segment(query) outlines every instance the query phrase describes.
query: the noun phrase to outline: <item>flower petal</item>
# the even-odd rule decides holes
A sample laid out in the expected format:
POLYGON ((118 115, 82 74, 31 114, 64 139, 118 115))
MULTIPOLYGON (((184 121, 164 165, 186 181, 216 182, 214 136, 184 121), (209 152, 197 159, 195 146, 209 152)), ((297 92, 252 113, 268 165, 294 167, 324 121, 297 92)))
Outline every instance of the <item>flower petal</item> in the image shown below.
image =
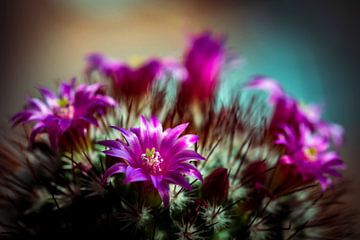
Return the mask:
POLYGON ((132 161, 132 157, 130 155, 127 150, 123 149, 119 150, 121 149, 111 149, 103 151, 106 155, 119 158, 124 159, 130 161, 132 161))
POLYGON ((30 137, 29 141, 31 146, 34 143, 35 139, 35 138, 38 134, 46 131, 46 129, 45 125, 41 122, 38 123, 33 127, 30 137))
POLYGON ((145 173, 143 169, 139 168, 134 168, 130 166, 128 166, 126 170, 124 182, 125 184, 133 182, 141 181, 145 181, 150 179, 149 178, 147 174, 145 173))
POLYGON ((182 175, 178 173, 174 172, 173 172, 164 177, 164 179, 165 179, 171 183, 178 185, 188 190, 192 190, 192 186, 188 183, 187 179, 182 175))
POLYGON ((196 161, 201 160, 205 160, 205 158, 203 156, 192 150, 184 150, 180 152, 173 157, 177 162, 189 161, 192 160, 196 161))
POLYGON ((129 151, 132 153, 134 158, 136 158, 142 154, 143 150, 140 143, 138 136, 133 132, 125 129, 112 126, 112 128, 113 128, 121 132, 122 136, 123 135, 130 147, 129 146, 129 151))
POLYGON ((255 78, 250 81, 246 84, 246 87, 249 88, 257 89, 265 91, 269 94, 272 102, 277 98, 280 97, 284 96, 284 92, 282 88, 278 82, 274 80, 267 77, 261 76, 256 76, 255 78))
POLYGON ((196 179, 200 180, 202 183, 203 179, 202 176, 200 172, 196 167, 191 164, 187 163, 181 163, 179 167, 176 169, 181 173, 190 176, 194 177, 196 179))
POLYGON ((168 207, 169 203, 169 184, 165 182, 162 176, 156 176, 150 175, 151 179, 154 186, 157 190, 163 202, 164 206, 164 207, 168 207))
POLYGON ((184 123, 184 124, 177 125, 176 127, 167 129, 164 132, 164 136, 161 143, 160 147, 161 151, 167 149, 171 148, 176 141, 179 136, 183 133, 189 124, 188 123, 184 123))
POLYGON ((102 178, 102 183, 105 183, 108 179, 111 176, 118 173, 124 173, 126 171, 127 165, 124 163, 117 163, 113 165, 108 169, 106 170, 102 178))
POLYGON ((192 146, 197 142, 199 138, 197 135, 192 134, 188 134, 181 137, 177 140, 175 144, 171 149, 171 154, 175 155, 176 154, 182 151, 187 148, 191 147, 192 146))

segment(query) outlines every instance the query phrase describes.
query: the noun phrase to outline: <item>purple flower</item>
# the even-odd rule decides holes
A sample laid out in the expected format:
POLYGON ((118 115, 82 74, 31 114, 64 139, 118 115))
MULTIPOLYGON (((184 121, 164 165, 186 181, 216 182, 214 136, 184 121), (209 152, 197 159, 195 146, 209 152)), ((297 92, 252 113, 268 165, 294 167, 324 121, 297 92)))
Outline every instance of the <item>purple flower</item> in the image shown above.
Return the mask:
POLYGON ((269 127, 269 131, 274 137, 278 133, 282 131, 285 126, 292 127, 296 133, 300 133, 299 132, 298 128, 301 124, 309 126, 311 123, 305 114, 301 110, 297 101, 289 96, 284 92, 282 88, 275 80, 262 76, 258 76, 245 85, 250 88, 263 90, 267 92, 269 96, 269 102, 273 107, 273 111, 269 127))
POLYGON ((337 147, 342 141, 343 129, 338 125, 326 122, 321 119, 321 109, 319 105, 302 105, 285 93, 277 82, 271 79, 264 77, 257 77, 247 84, 247 87, 264 90, 269 94, 269 101, 274 108, 269 127, 269 131, 275 139, 275 143, 283 146, 285 150, 284 154, 281 158, 281 163, 294 165, 299 173, 303 176, 304 182, 314 179, 318 179, 324 191, 331 183, 331 176, 341 177, 337 170, 345 167, 344 164, 336 152, 329 150, 331 140, 337 147))
POLYGON ((184 57, 184 66, 187 72, 186 77, 182 82, 179 96, 181 101, 186 102, 190 102, 194 100, 205 101, 211 100, 214 96, 217 89, 221 71, 225 63, 226 53, 224 46, 224 39, 213 37, 209 31, 196 36, 191 40, 191 44, 184 57))
POLYGON ((291 127, 296 134, 296 135, 301 136, 299 126, 304 125, 313 131, 323 136, 327 140, 332 141, 337 146, 342 145, 344 130, 340 125, 329 123, 321 119, 322 108, 318 105, 312 104, 306 105, 300 104, 293 98, 287 95, 276 81, 262 76, 258 76, 245 85, 249 88, 259 89, 266 91, 269 95, 269 101, 273 108, 273 113, 270 122, 269 131, 272 135, 276 136, 277 133, 282 132, 284 127, 291 127))
POLYGON ((262 90, 268 93, 270 97, 270 102, 275 104, 277 100, 285 95, 283 88, 280 86, 278 82, 270 78, 269 78, 262 76, 256 76, 250 81, 246 84, 246 87, 251 89, 252 88, 262 90))
POLYGON ((120 61, 112 59, 107 58, 99 53, 94 53, 87 56, 87 66, 86 71, 89 75, 92 71, 97 71, 111 80, 112 88, 114 97, 118 99, 123 97, 130 98, 140 98, 146 95, 152 86, 155 81, 159 78, 162 71, 162 65, 160 61, 156 59, 151 59, 146 62, 139 67, 134 68, 120 61))
POLYGON ((40 88, 39 91, 42 95, 42 99, 35 98, 31 98, 28 102, 24 110, 13 116, 11 120, 14 125, 21 124, 26 124, 31 122, 35 123, 32 130, 29 143, 33 143, 36 136, 40 133, 47 133, 52 147, 55 151, 59 147, 63 148, 67 150, 72 149, 77 149, 80 147, 84 147, 85 141, 89 126, 93 125, 97 126, 97 116, 103 115, 107 109, 115 106, 115 102, 111 97, 104 95, 103 89, 101 84, 91 84, 93 85, 82 84, 75 88, 75 78, 69 83, 62 82, 59 88, 59 93, 57 94, 46 88, 40 88))
POLYGON ((128 130, 114 127, 122 134, 126 141, 118 140, 106 140, 99 143, 110 149, 103 151, 106 155, 118 158, 119 162, 110 167, 104 174, 103 179, 106 180, 111 176, 118 173, 125 173, 124 183, 128 183, 140 181, 151 181, 154 187, 159 193, 165 206, 168 206, 169 200, 169 184, 175 184, 190 190, 191 186, 183 175, 191 176, 202 181, 202 176, 198 169, 188 161, 192 161, 205 160, 202 156, 189 148, 198 141, 198 136, 190 134, 180 136, 189 124, 181 124, 173 128, 170 128, 163 131, 162 126, 158 119, 152 116, 149 121, 141 115, 140 127, 128 130))
POLYGON ((305 125, 301 125, 300 130, 301 136, 299 137, 292 128, 285 127, 283 133, 278 134, 276 144, 284 146, 285 152, 280 161, 281 163, 295 165, 297 169, 303 176, 304 180, 313 179, 317 179, 320 183, 323 190, 325 190, 332 183, 331 176, 340 177, 339 169, 343 169, 345 165, 336 152, 329 150, 329 141, 321 135, 312 133, 305 125))
POLYGON ((306 118, 310 127, 321 135, 327 140, 332 142, 335 146, 339 147, 343 143, 344 139, 344 131, 343 127, 337 124, 327 122, 321 119, 322 108, 318 105, 312 104, 308 104, 310 105, 300 105, 299 109, 306 118))

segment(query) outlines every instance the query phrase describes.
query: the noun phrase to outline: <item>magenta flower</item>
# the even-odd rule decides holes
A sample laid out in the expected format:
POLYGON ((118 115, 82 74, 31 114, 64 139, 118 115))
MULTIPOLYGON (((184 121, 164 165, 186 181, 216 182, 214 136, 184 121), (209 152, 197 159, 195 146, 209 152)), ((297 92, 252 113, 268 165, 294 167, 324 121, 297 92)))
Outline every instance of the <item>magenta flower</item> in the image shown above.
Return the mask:
POLYGON ((322 109, 319 105, 311 104, 309 105, 300 105, 299 109, 306 118, 309 126, 314 130, 324 137, 327 140, 332 142, 335 146, 339 147, 343 143, 344 139, 344 130, 342 126, 334 123, 330 123, 323 120, 321 118, 322 109))
POLYGON ((82 84, 75 88, 75 78, 69 83, 61 83, 59 89, 58 95, 44 87, 39 89, 43 99, 31 98, 28 102, 24 110, 13 116, 11 120, 14 125, 30 123, 31 122, 35 123, 32 130, 29 143, 33 143, 35 138, 38 134, 47 132, 51 146, 55 151, 59 147, 67 149, 76 149, 80 144, 84 144, 85 139, 89 126, 93 125, 97 126, 97 116, 103 115, 107 109, 115 106, 115 102, 111 97, 104 95, 102 85, 98 84, 86 85, 88 84, 82 84))
POLYGON ((301 110, 297 101, 289 96, 284 92, 282 88, 275 80, 261 76, 256 77, 248 83, 247 82, 247 87, 250 88, 263 90, 268 93, 269 97, 269 102, 273 107, 273 112, 271 118, 269 127, 269 131, 272 135, 276 136, 276 134, 282 131, 285 126, 292 127, 298 135, 299 133, 300 135, 298 127, 302 124, 308 126, 311 124, 311 123, 305 114, 301 110))
POLYGON ((338 125, 326 122, 321 119, 321 108, 317 105, 301 105, 294 99, 285 94, 285 93, 277 82, 268 78, 262 77, 257 77, 247 84, 247 87, 259 89, 266 91, 269 95, 270 103, 274 108, 269 127, 269 131, 275 139, 275 143, 283 146, 285 150, 285 154, 281 157, 281 163, 294 165, 303 177, 304 182, 311 180, 318 179, 324 191, 331 183, 331 176, 341 177, 337 170, 344 168, 344 164, 337 153, 329 150, 331 140, 336 145, 340 145, 342 141, 343 129, 338 125))
POLYGON ((301 136, 299 137, 292 128, 285 127, 283 133, 278 134, 276 144, 282 145, 285 150, 285 154, 281 157, 280 162, 284 164, 289 164, 294 165, 305 180, 318 180, 320 183, 323 190, 325 190, 332 183, 331 176, 342 177, 338 170, 343 169, 345 165, 336 152, 329 150, 329 142, 321 135, 312 133, 309 128, 302 125, 300 127, 301 136))
POLYGON ((182 81, 179 96, 181 101, 190 102, 194 100, 205 101, 211 100, 214 96, 217 89, 221 72, 225 62, 226 54, 224 46, 224 39, 213 37, 210 32, 206 32, 194 37, 191 41, 191 45, 185 54, 184 65, 187 73, 186 78, 182 81))
POLYGON ((154 187, 159 193, 165 206, 168 206, 169 200, 169 184, 174 184, 179 185, 184 188, 190 190, 191 186, 183 175, 191 176, 202 181, 202 176, 198 169, 188 161, 192 161, 205 160, 202 156, 189 148, 197 142, 199 136, 190 134, 179 137, 189 124, 182 124, 164 131, 161 124, 157 118, 151 117, 149 121, 141 115, 140 128, 133 128, 129 130, 114 127, 122 134, 126 141, 118 140, 106 140, 99 143, 109 148, 103 152, 107 155, 118 158, 120 162, 115 164, 106 171, 103 177, 105 181, 111 176, 118 173, 125 173, 124 183, 128 183, 140 181, 151 181, 154 187))
POLYGON ((160 61, 156 59, 151 59, 146 62, 138 68, 134 68, 120 61, 107 58, 100 54, 96 53, 88 55, 87 60, 88 63, 86 71, 89 75, 92 71, 96 71, 105 76, 111 80, 112 88, 114 95, 117 99, 124 97, 136 98, 140 98, 146 95, 146 94, 150 89, 155 81, 160 78, 160 75, 162 71, 162 65, 160 61))
POLYGON ((250 88, 258 89, 262 90, 268 93, 270 97, 270 102, 272 103, 276 103, 276 101, 280 98, 284 97, 285 94, 284 91, 277 81, 273 80, 273 79, 262 76, 256 76, 250 81, 246 84, 246 87, 252 89, 250 88))
POLYGON ((298 136, 301 136, 299 126, 304 125, 313 131, 323 136, 326 140, 331 141, 337 146, 342 145, 344 130, 340 125, 329 123, 321 119, 322 110, 320 106, 314 104, 304 105, 300 104, 293 98, 287 95, 276 81, 265 77, 260 76, 256 77, 247 84, 247 87, 266 91, 269 95, 269 101, 273 108, 273 113, 270 121, 269 132, 275 136, 277 133, 282 132, 284 127, 291 127, 298 136))

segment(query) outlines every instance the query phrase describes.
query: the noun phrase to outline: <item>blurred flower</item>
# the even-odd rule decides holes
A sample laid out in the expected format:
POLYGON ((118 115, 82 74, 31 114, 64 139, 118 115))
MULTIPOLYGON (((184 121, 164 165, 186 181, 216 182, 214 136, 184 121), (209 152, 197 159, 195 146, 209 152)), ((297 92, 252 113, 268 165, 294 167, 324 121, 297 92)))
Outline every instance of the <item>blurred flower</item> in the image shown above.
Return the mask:
POLYGON ((320 105, 310 104, 306 105, 304 104, 300 104, 293 98, 287 95, 279 84, 275 80, 262 76, 258 76, 245 85, 249 88, 264 90, 269 94, 269 102, 274 108, 269 127, 269 131, 273 136, 282 131, 284 127, 291 127, 299 137, 301 134, 299 126, 304 125, 314 132, 316 132, 327 140, 332 141, 337 146, 342 145, 344 130, 339 124, 329 123, 321 119, 322 109, 320 105))
POLYGON ((153 185, 158 192, 163 201, 165 207, 169 205, 169 184, 175 184, 187 189, 192 188, 184 176, 188 175, 202 181, 202 176, 198 169, 188 161, 192 161, 205 160, 202 156, 188 148, 197 142, 199 136, 189 134, 179 137, 189 124, 182 124, 164 131, 161 124, 157 118, 153 117, 148 120, 141 115, 140 128, 134 128, 127 130, 120 128, 115 128, 122 133, 127 142, 119 140, 106 140, 99 143, 109 148, 103 152, 107 155, 119 158, 120 162, 115 164, 106 171, 103 177, 104 180, 117 173, 125 173, 124 183, 143 181, 151 181, 153 185))
POLYGON ((186 77, 181 84, 179 98, 180 96, 180 101, 186 102, 190 102, 194 100, 203 101, 208 101, 213 99, 216 90, 219 84, 220 75, 226 59, 226 52, 224 46, 224 39, 222 38, 212 36, 210 32, 204 32, 204 33, 197 35, 191 40, 191 44, 184 57, 184 66, 187 72, 186 77))
POLYGON ((319 133, 320 134, 328 140, 330 141, 330 140, 338 147, 342 145, 344 141, 344 129, 341 125, 333 123, 329 123, 322 121, 320 122, 319 122, 317 126, 317 130, 319 133))
POLYGON ((93 71, 96 71, 110 79, 111 81, 113 93, 115 98, 119 99, 124 97, 129 98, 140 98, 146 95, 153 84, 155 80, 159 78, 161 73, 162 67, 160 60, 155 59, 151 59, 141 65, 137 67, 133 67, 122 62, 117 60, 107 58, 99 53, 94 53, 87 56, 87 62, 86 73, 89 74, 93 71))
POLYGON ((321 135, 312 133, 309 128, 302 125, 300 125, 301 133, 300 138, 296 135, 293 129, 285 127, 283 133, 279 134, 276 143, 285 147, 285 154, 280 158, 281 163, 295 165, 297 169, 302 175, 304 179, 313 179, 319 181, 323 190, 325 190, 332 182, 330 176, 341 177, 341 174, 337 171, 346 167, 336 152, 329 150, 329 142, 321 135))
POLYGON ((264 76, 256 76, 250 81, 246 84, 246 87, 251 89, 252 88, 262 90, 268 93, 270 97, 270 102, 272 103, 276 102, 277 99, 283 97, 285 93, 284 92, 282 88, 277 81, 274 80, 270 78, 268 78, 264 76))
POLYGON ((276 134, 282 131, 285 126, 292 127, 298 135, 299 131, 299 125, 301 124, 309 126, 310 122, 306 115, 301 111, 297 101, 286 94, 283 90, 279 83, 272 79, 262 76, 258 76, 245 85, 249 88, 263 90, 268 93, 269 97, 269 102, 273 107, 273 112, 271 118, 269 127, 269 131, 272 136, 276 136, 276 134))
POLYGON ((300 104, 300 110, 306 117, 308 119, 309 125, 311 128, 322 136, 327 140, 332 142, 335 146, 339 147, 343 143, 344 139, 344 131, 343 127, 337 124, 327 122, 321 119, 322 108, 318 105, 314 104, 310 104, 306 105, 302 104, 301 106, 300 104))
POLYGON ((205 178, 204 183, 202 189, 202 194, 204 199, 207 200, 216 205, 220 205, 222 203, 226 200, 227 200, 229 187, 229 182, 228 173, 226 168, 217 168, 208 176, 205 178))
POLYGON ((40 88, 39 90, 42 96, 42 100, 37 98, 31 98, 28 102, 24 110, 13 116, 11 120, 14 125, 21 124, 26 124, 33 121, 35 124, 32 130, 29 143, 33 143, 36 136, 40 133, 47 133, 52 147, 55 151, 59 147, 69 150, 71 149, 75 150, 81 147, 86 147, 80 145, 85 143, 85 139, 89 126, 93 125, 97 126, 97 116, 104 115, 107 109, 115 106, 115 102, 111 97, 104 95, 101 84, 94 84, 90 85, 82 84, 75 88, 75 78, 69 83, 61 83, 59 89, 59 93, 57 94, 46 88, 40 88))

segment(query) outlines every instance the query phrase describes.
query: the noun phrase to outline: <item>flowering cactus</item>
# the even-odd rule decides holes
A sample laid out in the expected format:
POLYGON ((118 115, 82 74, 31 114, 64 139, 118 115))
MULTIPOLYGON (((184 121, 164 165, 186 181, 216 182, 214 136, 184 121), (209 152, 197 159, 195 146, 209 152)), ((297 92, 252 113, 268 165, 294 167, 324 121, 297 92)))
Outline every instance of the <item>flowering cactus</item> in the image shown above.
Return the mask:
POLYGON ((7 239, 41 239, 108 238, 119 236, 124 239, 343 239, 352 235, 353 217, 351 209, 341 204, 339 197, 345 194, 341 173, 345 166, 338 151, 344 141, 342 126, 323 120, 319 105, 304 105, 288 94, 275 80, 260 75, 249 81, 240 91, 256 91, 253 99, 235 98, 230 104, 219 104, 218 89, 222 83, 220 77, 227 64, 227 52, 224 40, 207 32, 194 36, 182 60, 152 59, 136 69, 121 60, 111 60, 100 54, 88 55, 85 71, 86 80, 97 83, 75 85, 75 81, 60 84, 59 93, 43 88, 39 90, 43 98, 31 98, 24 109, 10 119, 14 125, 25 125, 25 134, 30 130, 27 142, 20 136, 3 142, 0 149, 0 237, 7 239), (264 91, 268 94, 267 102, 257 95, 257 91, 264 91))

